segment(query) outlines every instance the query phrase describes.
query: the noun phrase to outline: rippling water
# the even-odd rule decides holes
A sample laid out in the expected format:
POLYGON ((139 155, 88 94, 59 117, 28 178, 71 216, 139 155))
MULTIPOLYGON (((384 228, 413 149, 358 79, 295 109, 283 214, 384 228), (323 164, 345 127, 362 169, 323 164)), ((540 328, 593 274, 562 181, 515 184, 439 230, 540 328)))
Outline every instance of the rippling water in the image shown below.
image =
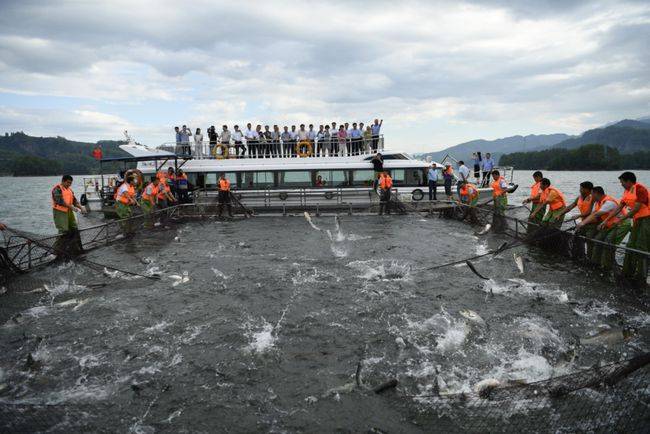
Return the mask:
MULTIPOLYGON (((302 217, 262 217, 232 222, 207 221, 187 223, 167 231, 159 231, 90 253, 88 258, 140 273, 160 273, 162 280, 152 281, 107 272, 103 274, 72 264, 49 267, 23 279, 27 282, 37 277, 49 292, 3 294, 0 317, 0 404, 53 404, 52 416, 61 408, 74 410, 74 417, 63 418, 54 431, 64 432, 79 429, 130 431, 214 431, 216 426, 238 431, 329 432, 340 429, 358 432, 377 427, 390 432, 429 432, 440 426, 439 409, 430 396, 437 371, 446 393, 469 391, 481 380, 489 378, 534 381, 572 372, 595 363, 616 361, 650 349, 648 304, 579 267, 525 246, 517 248, 528 260, 523 276, 516 268, 511 251, 475 264, 491 280, 481 281, 464 266, 427 270, 433 265, 487 251, 505 241, 498 235, 476 237, 467 225, 453 221, 412 216, 371 217, 345 216, 338 223, 333 217, 313 218, 313 227, 302 217), (640 331, 631 340, 610 345, 580 345, 578 340, 604 327, 619 328, 631 325, 640 331), (363 381, 371 387, 395 376, 400 383, 397 391, 378 396, 353 389, 356 367, 361 360, 363 381), (471 308, 485 320, 485 326, 468 321, 458 311, 471 308), (29 353, 42 366, 29 369, 26 365, 29 353)), ((42 210, 40 189, 49 189, 52 179, 40 177, 25 185, 35 193, 24 203, 8 197, 6 183, 23 181, 4 177, 1 187, 3 218, 23 229, 46 231, 50 209, 42 210)), ((579 182, 593 176, 609 176, 605 189, 616 188, 615 172, 557 174, 579 182)), ((527 185, 527 173, 517 173, 517 182, 527 185)), ((555 183, 568 190, 568 180, 555 183)))

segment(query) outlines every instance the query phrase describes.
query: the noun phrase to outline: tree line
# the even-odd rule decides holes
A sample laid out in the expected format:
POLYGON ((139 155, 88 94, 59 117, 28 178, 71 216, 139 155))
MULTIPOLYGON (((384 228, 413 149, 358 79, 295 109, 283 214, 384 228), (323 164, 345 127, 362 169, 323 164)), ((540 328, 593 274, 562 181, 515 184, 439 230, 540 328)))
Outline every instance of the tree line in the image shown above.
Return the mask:
POLYGON ((575 149, 553 148, 540 151, 511 153, 502 155, 498 164, 506 166, 513 166, 517 169, 538 170, 609 170, 632 169, 650 169, 650 151, 638 151, 631 153, 622 154, 615 148, 598 144, 587 144, 575 149))

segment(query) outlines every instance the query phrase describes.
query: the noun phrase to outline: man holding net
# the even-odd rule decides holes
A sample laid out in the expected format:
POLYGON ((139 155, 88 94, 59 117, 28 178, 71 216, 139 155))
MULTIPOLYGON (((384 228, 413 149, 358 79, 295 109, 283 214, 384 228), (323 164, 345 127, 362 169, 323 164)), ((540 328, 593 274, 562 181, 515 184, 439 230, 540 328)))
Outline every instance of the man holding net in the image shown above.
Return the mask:
POLYGON ((83 252, 76 219, 73 212, 86 212, 77 200, 71 188, 73 178, 69 175, 64 175, 60 183, 54 186, 51 191, 54 224, 61 235, 54 244, 54 249, 59 256, 64 255, 77 254, 83 252))

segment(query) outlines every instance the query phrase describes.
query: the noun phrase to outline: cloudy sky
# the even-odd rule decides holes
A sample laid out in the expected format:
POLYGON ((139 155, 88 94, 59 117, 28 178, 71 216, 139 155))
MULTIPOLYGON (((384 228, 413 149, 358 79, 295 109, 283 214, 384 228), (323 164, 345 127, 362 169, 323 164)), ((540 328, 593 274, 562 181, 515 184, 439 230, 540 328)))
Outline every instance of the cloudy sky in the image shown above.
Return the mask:
POLYGON ((60 1, 0 0, 0 131, 22 130, 31 135, 59 135, 78 140, 118 139, 125 128, 139 141, 151 145, 172 140, 171 125, 187 124, 193 128, 247 123, 277 124, 383 119, 388 142, 410 151, 438 149, 474 138, 497 138, 516 134, 565 132, 572 134, 622 118, 633 118, 650 115, 650 2, 644 1, 457 1, 256 1, 60 1))

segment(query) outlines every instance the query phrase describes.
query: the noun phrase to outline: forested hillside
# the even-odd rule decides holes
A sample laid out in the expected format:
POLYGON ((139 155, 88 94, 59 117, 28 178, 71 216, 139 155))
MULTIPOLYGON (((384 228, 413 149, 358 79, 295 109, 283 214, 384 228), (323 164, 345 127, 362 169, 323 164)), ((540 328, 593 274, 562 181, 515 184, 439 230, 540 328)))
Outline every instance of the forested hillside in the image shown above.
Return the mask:
POLYGON ((608 170, 631 169, 650 169, 650 150, 624 154, 615 148, 598 144, 588 144, 575 149, 555 148, 533 152, 520 152, 502 155, 500 165, 513 166, 517 169, 523 169, 534 170, 538 169, 551 170, 608 170))
MULTIPOLYGON (((72 174, 86 174, 99 173, 99 164, 92 156, 92 151, 97 143, 85 143, 68 140, 62 137, 35 137, 19 132, 0 135, 0 175, 28 176, 33 175, 57 175, 65 173, 72 174)), ((102 146, 104 157, 120 157, 129 155, 117 147, 125 142, 121 141, 98 141, 102 146)))

